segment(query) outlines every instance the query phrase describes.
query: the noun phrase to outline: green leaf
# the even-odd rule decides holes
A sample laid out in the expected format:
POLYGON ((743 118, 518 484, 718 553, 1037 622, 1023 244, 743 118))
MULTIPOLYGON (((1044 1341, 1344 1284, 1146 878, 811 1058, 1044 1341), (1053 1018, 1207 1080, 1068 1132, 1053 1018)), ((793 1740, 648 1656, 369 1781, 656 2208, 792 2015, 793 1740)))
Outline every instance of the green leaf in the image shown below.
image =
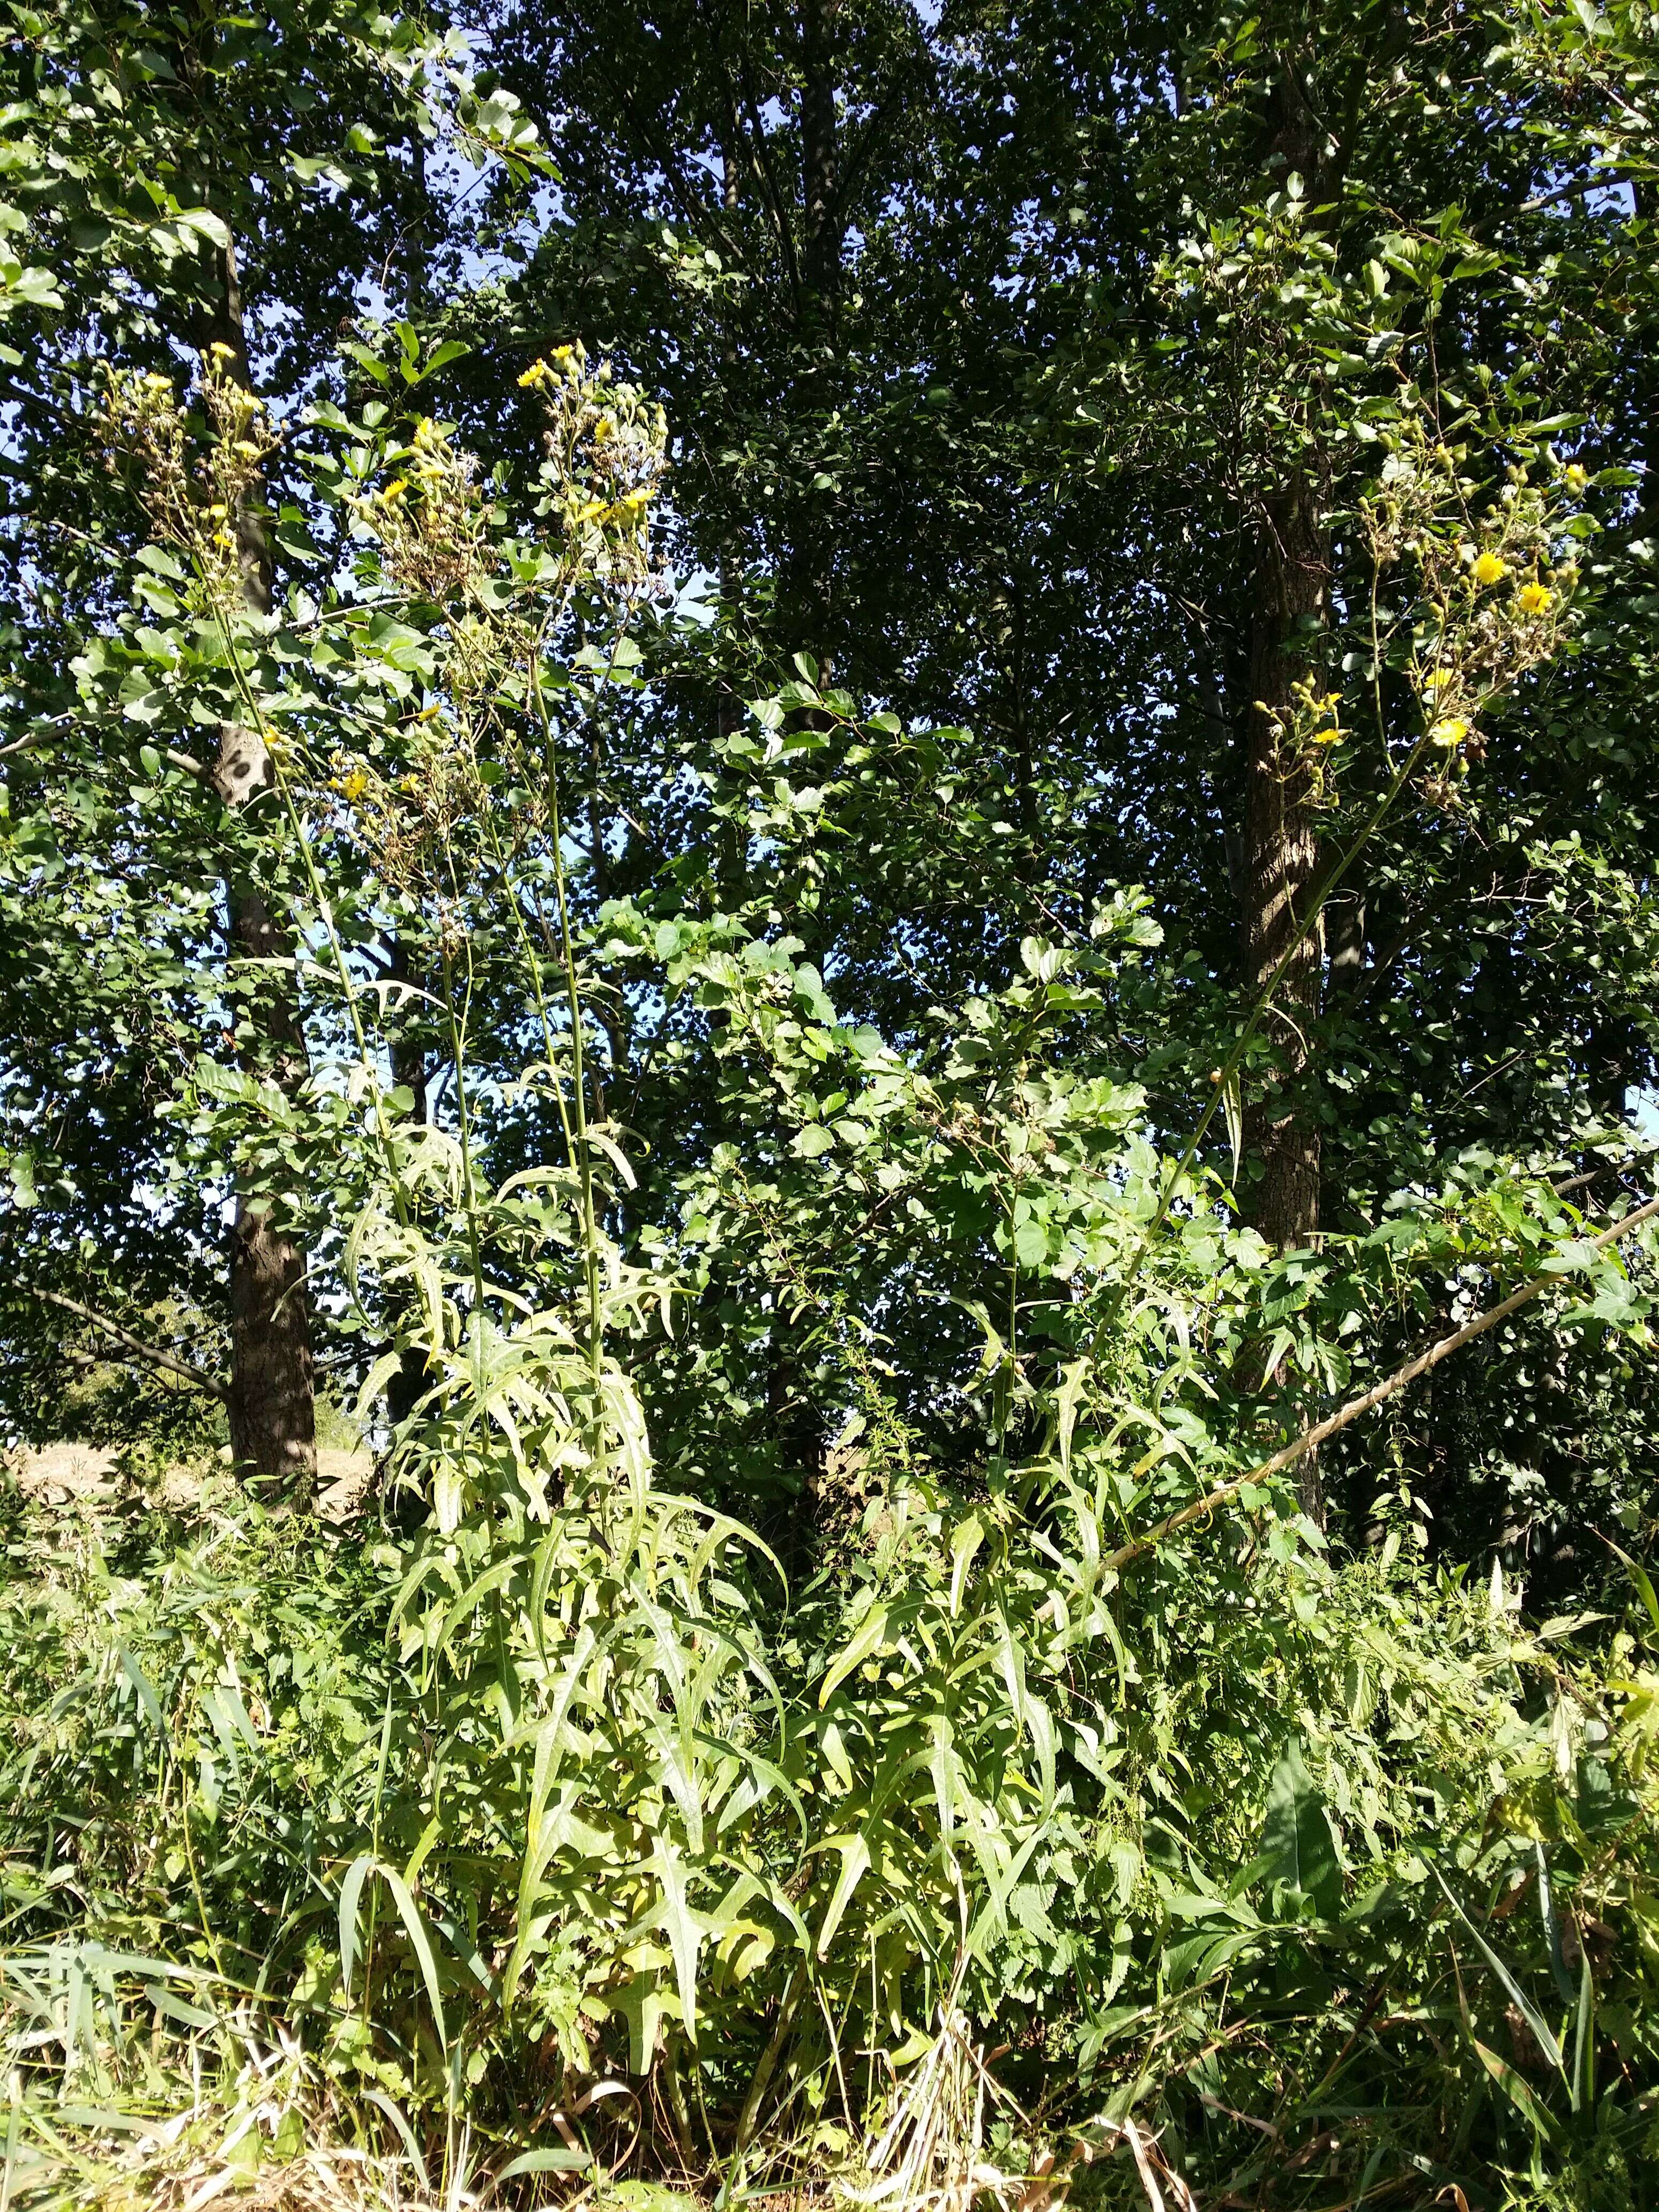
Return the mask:
POLYGON ((1438 1869, 1431 1859, 1429 1867, 1451 1907, 1468 1931, 1486 1960, 1526 2021, 1540 2045, 1565 2080, 1565 2069, 1560 2047, 1552 2030, 1510 1972, 1466 1913, 1449 1887, 1438 1869))
POLYGON ((412 1897, 401 1875, 389 1867, 380 1866, 377 1869, 386 1883, 415 1952, 425 1984, 441 2045, 447 2050, 447 2037, 435 1958, 423 1923, 412 1897))
POLYGON ((818 1710, 823 1711, 839 1686, 880 1646, 887 1631, 888 1609, 884 1604, 872 1607, 847 1646, 827 1671, 817 1698, 818 1710))
POLYGON ((405 381, 411 385, 422 383, 449 362, 465 356, 474 349, 469 345, 457 339, 447 339, 433 349, 418 370, 413 369, 412 362, 404 364, 405 381))
POLYGON ((119 1658, 122 1670, 131 1682, 152 1726, 159 1730, 162 1726, 162 1713, 160 1700, 146 1674, 129 1648, 123 1643, 119 1648, 119 1658))
POLYGON ((866 1838, 862 1833, 830 1838, 814 1849, 838 1850, 842 1858, 841 1870, 818 1932, 815 1948, 818 1960, 826 1960, 836 1932, 857 1887, 872 1865, 872 1856, 866 1838))
POLYGON ((360 1854, 349 1869, 342 1882, 338 1906, 339 1948, 343 1990, 349 1997, 356 1955, 357 1910, 364 1881, 374 1865, 372 1854, 360 1854))
POLYGON ((390 382, 391 371, 368 348, 356 340, 342 341, 341 350, 353 358, 380 385, 385 386, 390 382))
POLYGON ((586 2170, 592 2163, 591 2154, 580 2148, 561 2147, 527 2151, 518 2155, 501 2169, 495 2179, 501 2181, 526 2174, 545 2172, 575 2172, 586 2170))
POLYGON ((1542 2139, 1553 2141, 1559 2136, 1559 2125, 1516 2070, 1474 2036, 1470 2038, 1473 2047, 1488 2074, 1542 2139))
POLYGON ((181 228, 204 238, 222 251, 230 251, 233 237, 228 227, 221 216, 205 207, 179 210, 173 219, 181 228))
POLYGON ((1305 1769, 1299 1740, 1292 1738, 1281 1755, 1270 1780, 1261 1852, 1269 1875, 1311 1899, 1324 1918, 1335 1918, 1341 1907, 1342 1876, 1333 1834, 1322 1796, 1305 1769))
POLYGON ((662 1921, 673 1954, 687 2041, 696 2049, 696 1997, 698 1954, 703 1935, 688 1904, 684 1867, 676 1851, 667 1843, 659 1843, 655 1868, 663 1890, 662 1921))
POLYGON ((1222 1106, 1233 1161, 1233 1180, 1236 1183, 1242 1169, 1244 1149, 1244 1127, 1239 1071, 1236 1067, 1224 1076, 1221 1087, 1222 1106))
POLYGON ((984 1528, 977 1515, 971 1515, 952 1532, 951 1548, 952 1565, 949 1603, 950 1613, 953 1619, 959 1618, 967 1576, 973 1559, 984 1538, 984 1528))

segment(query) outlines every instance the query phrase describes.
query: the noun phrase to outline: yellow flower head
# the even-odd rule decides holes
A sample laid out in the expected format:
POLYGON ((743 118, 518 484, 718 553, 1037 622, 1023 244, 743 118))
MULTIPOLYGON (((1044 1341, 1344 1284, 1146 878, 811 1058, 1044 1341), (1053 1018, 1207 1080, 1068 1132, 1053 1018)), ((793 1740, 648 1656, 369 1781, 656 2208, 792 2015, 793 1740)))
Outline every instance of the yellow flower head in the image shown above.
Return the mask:
POLYGON ((1489 550, 1479 555, 1473 565, 1473 575, 1477 586, 1487 587, 1500 582, 1508 573, 1508 564, 1498 555, 1489 550))
POLYGON ((1310 696, 1309 703, 1319 723, 1311 733, 1312 743, 1325 746, 1334 744, 1345 734, 1340 725, 1339 713, 1340 700, 1340 693, 1334 691, 1322 696, 1310 696))
POLYGON ((605 443, 611 440, 616 433, 616 424, 614 417, 607 412, 600 415, 594 423, 592 434, 596 443, 605 443))
POLYGON ((650 502, 653 495, 652 488, 641 486, 635 489, 625 495, 620 504, 637 513, 641 512, 650 502))
POLYGON ((145 374, 143 384, 146 389, 158 393, 172 392, 172 381, 170 378, 155 373, 145 374))
POLYGON ((1548 588, 1536 581, 1530 581, 1523 586, 1518 596, 1522 612, 1530 617, 1539 617, 1547 612, 1553 603, 1553 595, 1548 588))
POLYGON ((380 495, 382 503, 390 506, 400 502, 408 488, 407 480, 401 477, 393 479, 384 489, 380 495))
POLYGON ((1455 716, 1440 719, 1432 727, 1430 733, 1434 744, 1449 750, 1454 750, 1463 743, 1469 734, 1469 726, 1464 720, 1455 716))
POLYGON ((340 787, 347 799, 354 801, 360 797, 368 787, 368 777, 362 769, 353 769, 344 779, 340 787))
POLYGON ((1450 685, 1454 679, 1450 672, 1444 669, 1436 669, 1429 673, 1423 680, 1423 688, 1425 691, 1437 692, 1450 685))
POLYGON ((548 364, 539 358, 517 379, 520 388, 535 389, 545 380, 549 374, 548 364))
POLYGON ((1565 471, 1565 483, 1569 492, 1576 495, 1583 493, 1587 487, 1589 480, 1588 471, 1581 464, 1575 463, 1568 465, 1565 471))
POLYGON ((213 358, 219 361, 225 361, 234 357, 234 349, 228 343, 223 341, 215 341, 211 344, 208 350, 213 358))
POLYGON ((562 366, 574 356, 575 350, 574 344, 566 343, 553 349, 550 355, 550 360, 562 366))

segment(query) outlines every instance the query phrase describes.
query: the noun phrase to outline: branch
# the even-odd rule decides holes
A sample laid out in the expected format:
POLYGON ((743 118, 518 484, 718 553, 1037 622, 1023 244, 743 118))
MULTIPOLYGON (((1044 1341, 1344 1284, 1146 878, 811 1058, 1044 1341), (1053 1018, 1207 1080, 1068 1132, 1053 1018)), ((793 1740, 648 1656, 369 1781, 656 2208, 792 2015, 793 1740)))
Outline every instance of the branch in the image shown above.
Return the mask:
POLYGON ((770 143, 759 112, 746 50, 741 50, 738 57, 743 108, 748 128, 751 158, 778 236, 781 257, 793 299, 799 307, 801 296, 801 278, 787 210, 773 163, 770 143))
POLYGON ((70 1297, 33 1285, 24 1286, 34 1298, 73 1314, 106 1333, 136 1356, 228 1404, 230 1394, 228 1385, 221 1378, 135 1336, 124 1327, 70 1297))
MULTIPOLYGON (((1242 1489, 1285 1470, 1480 1335, 1486 1333, 1561 1280, 1558 1273, 1548 1273, 1534 1278, 1504 1300, 1435 1344, 1381 1382, 1355 1398, 1262 1463, 1209 1492, 1102 1559, 1102 1570, 1114 1570, 1230 1500, 1242 1489)), ((1659 1218, 1659 1197, 1656 1197, 1593 1239, 1595 1249, 1605 1249, 1620 1241, 1637 1227, 1659 1218)))
POLYGON ((191 777, 204 787, 216 791, 218 787, 212 770, 191 757, 170 748, 161 756, 167 765, 191 777))
POLYGON ((0 760, 28 753, 45 743, 53 732, 74 722, 77 718, 74 714, 64 714, 41 721, 27 735, 0 746, 0 760))
MULTIPOLYGON (((79 719, 71 714, 55 717, 40 725, 27 735, 0 746, 0 761, 27 754, 42 745, 53 733, 79 719)), ((168 765, 190 776, 206 787, 216 788, 212 771, 198 761, 183 752, 168 749, 161 756, 168 765)))
POLYGON ((1633 1168, 1639 1168, 1659 1158, 1659 1146, 1631 1155, 1623 1160, 1605 1160, 1591 1170, 1552 1187, 1553 1196, 1560 1197, 1592 1183, 1608 1172, 1624 1175, 1633 1168))

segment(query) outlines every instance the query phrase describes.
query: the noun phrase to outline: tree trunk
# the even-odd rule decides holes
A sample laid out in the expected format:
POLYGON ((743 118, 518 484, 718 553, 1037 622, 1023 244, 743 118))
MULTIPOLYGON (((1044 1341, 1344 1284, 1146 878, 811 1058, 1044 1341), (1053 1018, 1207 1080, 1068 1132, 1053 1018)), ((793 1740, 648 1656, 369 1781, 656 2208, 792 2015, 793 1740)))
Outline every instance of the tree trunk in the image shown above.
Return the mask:
MULTIPOLYGON (((228 1407, 232 1457, 246 1472, 275 1483, 289 1503, 307 1509, 314 1500, 317 1466, 313 1371, 306 1280, 308 1256, 298 1241, 274 1227, 267 1203, 239 1187, 230 1255, 232 1367, 228 1407)), ((291 1091, 307 1073, 307 1055, 289 966, 244 970, 254 978, 242 999, 246 1018, 255 1034, 245 1063, 291 1091)), ((292 933, 257 886, 234 872, 226 884, 230 956, 234 962, 290 962, 294 950, 292 933)), ((225 805, 241 811, 275 788, 269 754, 259 733, 237 724, 222 726, 214 781, 225 805)), ((271 609, 273 576, 269 545, 258 513, 245 502, 234 517, 243 585, 249 606, 261 614, 271 609)), ((221 252, 222 297, 211 337, 230 348, 232 374, 251 390, 240 283, 234 250, 221 252)))
MULTIPOLYGON (((1301 929, 1320 860, 1309 766, 1281 741, 1273 715, 1291 709, 1293 684, 1309 670, 1310 622, 1322 619, 1327 599, 1328 556, 1307 479, 1300 474, 1270 503, 1261 525, 1254 579, 1249 723, 1242 876, 1245 991, 1252 1003, 1266 986, 1301 929)), ((1310 1030, 1321 1011, 1323 934, 1317 925, 1301 937, 1278 984, 1264 1029, 1274 1060, 1247 1104, 1247 1135, 1261 1170, 1253 1194, 1253 1216, 1263 1237, 1280 1251, 1311 1244, 1319 1230, 1320 1133, 1310 1092, 1310 1030)))
MULTIPOLYGON (((239 1187, 230 1257, 232 1363, 228 1409, 233 1459, 254 1476, 276 1482, 289 1502, 304 1508, 313 1501, 317 1471, 313 1376, 306 1285, 307 1255, 297 1240, 274 1227, 267 1203, 239 1187)), ((288 969, 263 966, 244 971, 258 977, 241 998, 242 1012, 256 1035, 244 1056, 246 1065, 290 1091, 303 1079, 307 1061, 288 969)), ((257 887, 233 878, 227 885, 231 960, 260 963, 292 959, 292 938, 257 887)), ((236 725, 222 727, 215 781, 227 805, 245 807, 272 787, 269 757, 258 735, 236 725)))
MULTIPOLYGON (((1272 1067, 1255 1078, 1243 1104, 1247 1148, 1258 1167, 1250 1204, 1255 1226, 1273 1248, 1283 1252, 1313 1245, 1320 1226, 1321 1139, 1314 1090, 1312 1036, 1321 1009, 1324 943, 1317 924, 1301 935, 1320 860, 1310 766, 1281 735, 1277 718, 1292 712, 1294 687, 1315 665, 1329 595, 1329 551, 1308 465, 1301 456, 1287 463, 1280 486, 1264 501, 1257 520, 1250 586, 1249 670, 1243 830, 1240 858, 1244 994, 1252 1005, 1285 961, 1262 1033, 1272 1049, 1272 1067)), ((1322 135, 1294 58, 1281 55, 1268 109, 1266 153, 1277 180, 1294 171, 1316 204, 1320 194, 1322 135)), ((1324 1497, 1316 1459, 1310 1454, 1298 1473, 1304 1508, 1322 1522, 1324 1497)))

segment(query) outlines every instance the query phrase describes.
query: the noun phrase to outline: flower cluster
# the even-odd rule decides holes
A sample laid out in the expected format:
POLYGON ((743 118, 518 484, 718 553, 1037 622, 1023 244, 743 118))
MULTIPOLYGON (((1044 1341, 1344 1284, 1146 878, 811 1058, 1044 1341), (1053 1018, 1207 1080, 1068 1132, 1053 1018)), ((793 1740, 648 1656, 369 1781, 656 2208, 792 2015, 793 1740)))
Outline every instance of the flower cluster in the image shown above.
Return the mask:
POLYGON ((1290 707, 1276 710, 1260 702, 1258 709, 1267 715, 1273 729, 1280 775, 1287 781, 1293 777, 1301 787, 1304 803, 1319 807, 1334 803, 1335 793, 1328 766, 1336 748, 1352 733, 1341 720, 1342 702, 1340 692, 1324 689, 1319 677, 1309 677, 1292 684, 1290 707))
POLYGON ((532 363, 517 381, 540 399, 544 414, 541 515, 558 526, 568 556, 579 560, 610 584, 631 591, 643 586, 652 571, 648 516, 665 471, 666 425, 662 409, 647 401, 634 386, 616 381, 608 362, 592 367, 584 346, 579 341, 559 346, 532 363))
POLYGON ((184 554, 191 570, 192 594, 204 608, 233 619, 244 616, 264 556, 256 505, 257 489, 281 438, 262 400, 236 380, 234 349, 219 341, 204 353, 200 398, 208 435, 204 441, 170 376, 106 368, 99 424, 111 470, 125 468, 159 538, 184 554))
POLYGON ((1462 471, 1469 453, 1435 434, 1422 402, 1409 396, 1389 451, 1377 494, 1362 504, 1362 520, 1379 570, 1400 570, 1415 611, 1400 650, 1388 655, 1401 665, 1419 702, 1431 795, 1449 802, 1484 749, 1480 720, 1503 696, 1558 652, 1577 582, 1577 565, 1562 553, 1566 504, 1581 495, 1588 480, 1582 466, 1549 467, 1538 483, 1525 466, 1511 465, 1493 498, 1462 471))
POLYGON ((444 607, 477 606, 484 598, 484 586, 501 568, 501 558, 492 535, 490 514, 478 486, 477 459, 453 443, 453 428, 422 416, 415 422, 406 444, 392 448, 384 458, 392 473, 383 483, 362 489, 350 501, 358 526, 380 542, 386 573, 412 593, 444 607))

